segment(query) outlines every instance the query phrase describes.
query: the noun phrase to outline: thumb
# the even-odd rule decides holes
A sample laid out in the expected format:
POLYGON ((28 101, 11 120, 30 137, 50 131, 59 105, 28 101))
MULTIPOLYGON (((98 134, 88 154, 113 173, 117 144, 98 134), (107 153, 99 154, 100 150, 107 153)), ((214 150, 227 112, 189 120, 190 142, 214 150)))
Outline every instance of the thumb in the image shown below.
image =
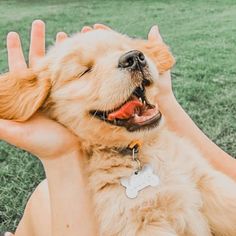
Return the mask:
POLYGON ((155 26, 152 26, 148 34, 148 40, 151 41, 155 41, 159 43, 162 43, 163 41, 163 40, 160 34, 159 29, 157 25, 153 25, 155 26))

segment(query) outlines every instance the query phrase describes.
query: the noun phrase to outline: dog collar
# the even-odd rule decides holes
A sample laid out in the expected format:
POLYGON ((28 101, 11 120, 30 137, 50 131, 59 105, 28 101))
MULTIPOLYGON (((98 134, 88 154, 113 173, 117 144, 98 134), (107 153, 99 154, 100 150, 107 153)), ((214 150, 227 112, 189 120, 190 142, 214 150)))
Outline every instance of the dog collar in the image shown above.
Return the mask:
POLYGON ((124 148, 120 148, 116 149, 120 154, 125 155, 129 155, 133 158, 132 159, 136 164, 135 173, 137 173, 142 169, 142 165, 139 159, 139 152, 141 148, 142 144, 139 140, 135 140, 131 142, 128 146, 124 148))
POLYGON ((127 147, 121 148, 116 148, 116 150, 123 155, 131 155, 134 153, 132 152, 138 153, 141 148, 142 144, 141 141, 137 140, 135 140, 131 142, 127 147))
POLYGON ((142 166, 142 165, 139 159, 139 151, 141 147, 141 142, 135 140, 129 144, 127 148, 121 150, 126 154, 131 154, 132 156, 133 161, 135 161, 137 165, 136 166, 134 170, 132 175, 128 177, 123 177, 120 179, 121 183, 122 186, 126 188, 125 192, 127 197, 133 199, 131 198, 135 198, 138 196, 138 192, 149 186, 154 187, 158 186, 160 181, 158 176, 154 173, 154 171, 153 167, 149 164, 142 166))

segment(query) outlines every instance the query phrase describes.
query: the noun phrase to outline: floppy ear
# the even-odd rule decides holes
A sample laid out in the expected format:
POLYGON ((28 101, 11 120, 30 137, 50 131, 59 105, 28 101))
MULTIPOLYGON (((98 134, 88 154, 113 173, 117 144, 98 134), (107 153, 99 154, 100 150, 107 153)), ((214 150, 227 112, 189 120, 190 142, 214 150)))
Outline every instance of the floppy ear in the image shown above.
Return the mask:
POLYGON ((139 44, 140 50, 146 54, 150 58, 154 61, 157 67, 160 74, 161 74, 172 68, 175 63, 175 60, 168 47, 164 42, 159 32, 159 30, 157 26, 153 26, 149 32, 148 36, 148 40, 144 41, 140 41, 139 44))
POLYGON ((42 78, 38 79, 35 73, 29 70, 23 74, 15 73, 10 72, 2 75, 0 75, 0 118, 4 119, 8 119, 18 121, 24 121, 30 118, 40 107, 43 103, 47 97, 49 93, 51 85, 48 78, 42 78))
POLYGON ((143 47, 143 51, 147 56, 153 60, 157 67, 160 74, 161 74, 171 69, 175 63, 175 60, 168 47, 168 46, 163 43, 158 43, 147 41, 145 45, 143 47))

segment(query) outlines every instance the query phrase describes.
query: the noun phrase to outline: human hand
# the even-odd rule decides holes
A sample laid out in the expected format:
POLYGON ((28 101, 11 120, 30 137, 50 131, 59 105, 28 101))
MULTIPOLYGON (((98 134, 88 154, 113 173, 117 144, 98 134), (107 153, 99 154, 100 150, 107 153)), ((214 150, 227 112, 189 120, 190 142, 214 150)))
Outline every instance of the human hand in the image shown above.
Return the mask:
MULTIPOLYGON (((159 92, 158 95, 158 100, 161 101, 162 101, 163 98, 167 98, 169 96, 173 96, 172 85, 171 79, 171 75, 170 70, 168 70, 161 75, 159 80, 158 83, 159 92)), ((159 29, 157 25, 153 25, 155 26, 152 26, 148 34, 148 40, 152 42, 153 41, 157 43, 163 43, 163 40, 160 34, 159 29)))
MULTIPOLYGON (((26 61, 24 57, 21 45, 21 43, 19 35, 15 32, 10 32, 7 36, 7 43, 8 59, 9 71, 11 72, 15 72, 19 71, 24 74, 24 71, 28 71, 30 66, 31 68, 37 61, 38 60, 45 55, 45 25, 43 21, 39 20, 36 20, 32 23, 31 36, 29 54, 29 67, 27 66, 26 61)), ((59 32, 56 37, 56 43, 58 43, 64 40, 67 36, 64 32, 59 32)))
POLYGON ((1 139, 11 144, 27 151, 37 156, 41 160, 56 158, 63 156, 67 153, 69 153, 77 150, 78 146, 77 142, 77 138, 68 130, 64 127, 58 123, 40 114, 36 114, 26 122, 18 122, 7 120, 0 120, 0 139, 1 139))
MULTIPOLYGON (((41 159, 58 157, 62 155, 66 152, 70 152, 76 148, 77 140, 68 130, 59 124, 41 115, 36 115, 26 122, 16 122, 8 120, 4 120, 0 119, 0 139, 10 143, 11 144, 28 151, 37 156, 41 159)), ((8 62, 10 72, 14 72, 27 73, 30 67, 32 67, 37 61, 37 60, 45 55, 45 25, 43 21, 38 20, 33 22, 32 26, 29 56, 29 67, 27 65, 23 54, 19 35, 14 32, 10 32, 7 37, 8 62)), ((63 32, 57 33, 56 44, 62 41, 68 36, 63 32)))

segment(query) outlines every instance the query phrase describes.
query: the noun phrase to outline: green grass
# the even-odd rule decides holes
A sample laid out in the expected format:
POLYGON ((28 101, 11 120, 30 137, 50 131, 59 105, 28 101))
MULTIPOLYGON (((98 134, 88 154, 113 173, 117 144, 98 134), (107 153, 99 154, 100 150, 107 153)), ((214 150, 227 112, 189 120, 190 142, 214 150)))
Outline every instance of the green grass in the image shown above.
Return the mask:
MULTIPOLYGON (((174 91, 180 103, 198 125, 210 138, 231 155, 236 156, 236 29, 236 0, 195 1, 173 0, 146 0, 134 1, 130 0, 108 1, 78 1, 65 0, 55 1, 6 1, 0 0, 0 72, 7 70, 5 38, 8 31, 16 31, 20 33, 23 39, 23 45, 26 53, 28 49, 29 31, 32 20, 40 18, 47 22, 47 45, 52 44, 56 31, 64 31, 72 33, 80 30, 83 25, 90 25, 97 22, 102 22, 121 32, 126 33, 132 36, 145 37, 151 25, 158 23, 162 34, 166 41, 171 47, 177 61, 174 71, 177 75, 173 81, 174 91)), ((44 177, 42 166, 34 157, 3 142, 0 145, 0 231, 15 229, 21 216, 27 199, 35 187, 44 177)))

